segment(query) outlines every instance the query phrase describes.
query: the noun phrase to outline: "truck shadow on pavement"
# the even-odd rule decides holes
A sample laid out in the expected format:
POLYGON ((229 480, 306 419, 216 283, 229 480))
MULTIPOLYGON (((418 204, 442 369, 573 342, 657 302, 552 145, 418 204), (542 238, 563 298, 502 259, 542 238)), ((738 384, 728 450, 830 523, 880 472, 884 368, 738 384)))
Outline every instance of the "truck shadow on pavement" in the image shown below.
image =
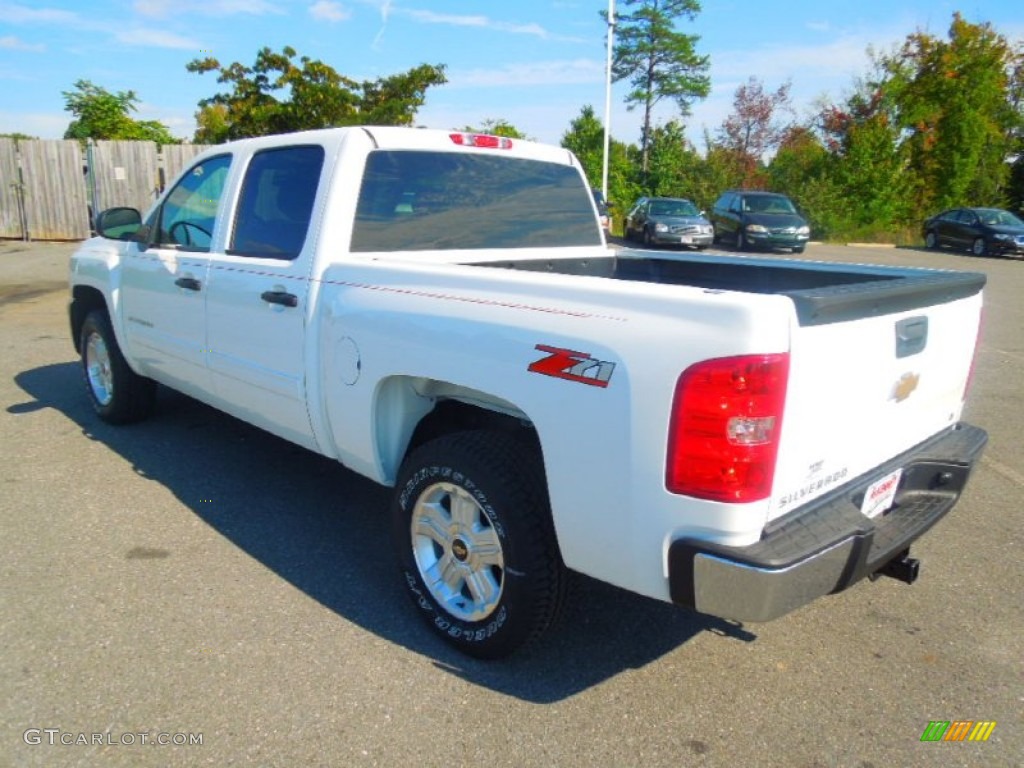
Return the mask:
POLYGON ((434 637, 422 623, 402 589, 391 545, 387 515, 390 491, 338 465, 175 392, 160 388, 156 416, 141 425, 114 428, 100 421, 88 406, 77 363, 60 363, 19 373, 14 380, 33 400, 7 408, 10 414, 28 413, 44 408, 56 409, 81 428, 84 437, 101 442, 129 462, 138 476, 160 483, 199 518, 254 559, 339 616, 379 636, 432 660, 436 667, 476 685, 530 702, 547 703, 566 699, 628 669, 641 668, 705 631, 733 640, 752 641, 756 636, 741 626, 640 597, 584 577, 577 577, 576 589, 562 621, 541 642, 502 662, 481 662, 462 656, 434 637))

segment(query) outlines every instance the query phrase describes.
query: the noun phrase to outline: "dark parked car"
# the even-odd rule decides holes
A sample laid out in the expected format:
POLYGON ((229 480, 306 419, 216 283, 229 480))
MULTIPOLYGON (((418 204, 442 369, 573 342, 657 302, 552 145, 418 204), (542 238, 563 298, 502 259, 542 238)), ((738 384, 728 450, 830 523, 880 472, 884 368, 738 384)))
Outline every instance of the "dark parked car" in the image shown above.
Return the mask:
POLYGON ((810 235, 810 228, 788 197, 781 194, 763 191, 731 190, 722 194, 715 203, 710 217, 714 227, 715 240, 733 244, 740 251, 753 248, 768 250, 778 248, 786 248, 795 253, 803 252, 810 235))
POLYGON ((691 201, 679 198, 653 197, 641 197, 627 214, 624 225, 624 236, 627 240, 638 238, 647 246, 658 245, 682 245, 703 249, 713 242, 713 231, 710 223, 691 201))
POLYGON ((976 256, 1013 254, 1024 255, 1024 221, 1008 211, 992 208, 958 208, 948 210, 926 220, 922 226, 926 247, 931 249, 947 246, 968 250, 976 256))

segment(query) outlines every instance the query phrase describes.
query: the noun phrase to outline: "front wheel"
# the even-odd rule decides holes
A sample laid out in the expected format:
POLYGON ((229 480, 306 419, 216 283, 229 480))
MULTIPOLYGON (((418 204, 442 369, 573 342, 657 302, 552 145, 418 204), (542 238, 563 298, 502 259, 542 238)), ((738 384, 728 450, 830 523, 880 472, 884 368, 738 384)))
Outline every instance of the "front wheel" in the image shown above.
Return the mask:
POLYGON ((643 245, 647 248, 653 247, 653 241, 649 230, 645 227, 643 231, 643 245))
POLYGON ((470 656, 490 659, 504 657, 540 635, 552 624, 563 602, 567 575, 559 554, 538 459, 519 442, 499 432, 472 431, 443 436, 416 449, 402 465, 392 506, 393 535, 404 582, 415 605, 435 634, 470 656))
POLYGON ((974 256, 985 256, 987 252, 987 245, 984 239, 980 237, 973 240, 971 251, 974 256))
POLYGON ((747 249, 747 243, 743 234, 742 231, 738 231, 736 235, 736 249, 739 251, 743 251, 747 249))
POLYGON ((152 412, 155 402, 155 382, 137 374, 128 366, 119 347, 107 313, 103 310, 92 310, 86 317, 81 328, 80 343, 83 371, 89 397, 94 409, 101 419, 112 424, 123 424, 144 419, 152 412))

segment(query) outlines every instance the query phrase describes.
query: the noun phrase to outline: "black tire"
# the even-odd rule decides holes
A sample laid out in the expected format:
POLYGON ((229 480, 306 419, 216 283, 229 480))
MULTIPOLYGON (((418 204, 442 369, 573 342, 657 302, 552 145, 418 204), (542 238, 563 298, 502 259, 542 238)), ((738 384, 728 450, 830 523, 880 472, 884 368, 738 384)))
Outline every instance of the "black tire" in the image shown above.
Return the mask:
POLYGON ((633 239, 631 231, 628 225, 628 220, 625 220, 623 226, 623 239, 626 241, 630 241, 633 239))
POLYGON ((925 235, 925 248, 933 250, 938 249, 939 245, 936 234, 933 230, 929 230, 925 235))
POLYGON ((971 249, 972 255, 980 257, 982 256, 986 256, 988 252, 988 247, 984 238, 978 237, 973 241, 971 249))
POLYGON ((86 317, 83 323, 80 336, 80 348, 83 374, 89 398, 94 410, 103 421, 112 424, 126 424, 144 419, 152 413, 155 403, 155 382, 137 374, 128 366, 120 349, 107 312, 103 310, 92 310, 86 317))
POLYGON ((415 606, 434 633, 467 655, 487 659, 501 658, 541 636, 554 622, 564 602, 567 576, 556 542, 539 458, 513 438, 498 432, 472 431, 446 435, 421 446, 407 457, 400 471, 392 505, 393 536, 403 580, 415 606))
POLYGON ((794 246, 791 250, 793 254, 801 254, 805 252, 805 245, 794 246))
POLYGON ((649 230, 645 227, 643 231, 643 244, 645 248, 653 248, 653 241, 649 230))
POLYGON ((737 231, 736 236, 736 249, 739 251, 745 251, 747 248, 747 244, 742 231, 737 231))

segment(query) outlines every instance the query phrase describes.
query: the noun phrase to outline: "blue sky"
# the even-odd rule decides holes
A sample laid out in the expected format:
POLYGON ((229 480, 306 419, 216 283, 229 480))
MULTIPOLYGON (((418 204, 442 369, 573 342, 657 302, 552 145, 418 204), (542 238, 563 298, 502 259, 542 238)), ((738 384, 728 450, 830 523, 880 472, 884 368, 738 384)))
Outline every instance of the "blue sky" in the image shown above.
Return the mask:
MULTIPOLYGON (((608 0, 520 0, 514 3, 431 0, 0 0, 0 132, 18 131, 46 138, 60 138, 69 122, 61 94, 82 78, 113 91, 133 90, 142 100, 137 118, 162 120, 179 138, 192 136, 197 101, 218 91, 215 74, 197 75, 185 71, 186 62, 211 53, 222 62, 252 63, 259 47, 292 45, 299 53, 322 61, 359 82, 404 71, 421 63, 446 64, 449 84, 431 90, 416 122, 443 129, 478 124, 489 118, 507 120, 536 140, 557 143, 583 105, 591 104, 600 117, 604 112, 605 25, 599 12, 608 8, 608 0)), ((701 36, 697 51, 711 56, 712 95, 696 105, 687 121, 689 137, 701 148, 704 127, 713 132, 729 112, 735 88, 753 74, 771 90, 790 79, 798 116, 804 116, 818 97, 840 98, 867 69, 869 46, 886 51, 917 29, 944 36, 956 9, 972 22, 988 21, 1009 38, 1024 41, 1024 5, 1018 0, 966 0, 963 5, 935 0, 861 0, 855 3, 800 0, 766 3, 755 0, 706 0, 697 20, 681 22, 680 30, 701 36)), ((627 112, 622 102, 624 82, 613 88, 612 132, 619 140, 638 141, 640 112, 627 112)), ((668 104, 658 111, 661 121, 674 116, 668 104)))

